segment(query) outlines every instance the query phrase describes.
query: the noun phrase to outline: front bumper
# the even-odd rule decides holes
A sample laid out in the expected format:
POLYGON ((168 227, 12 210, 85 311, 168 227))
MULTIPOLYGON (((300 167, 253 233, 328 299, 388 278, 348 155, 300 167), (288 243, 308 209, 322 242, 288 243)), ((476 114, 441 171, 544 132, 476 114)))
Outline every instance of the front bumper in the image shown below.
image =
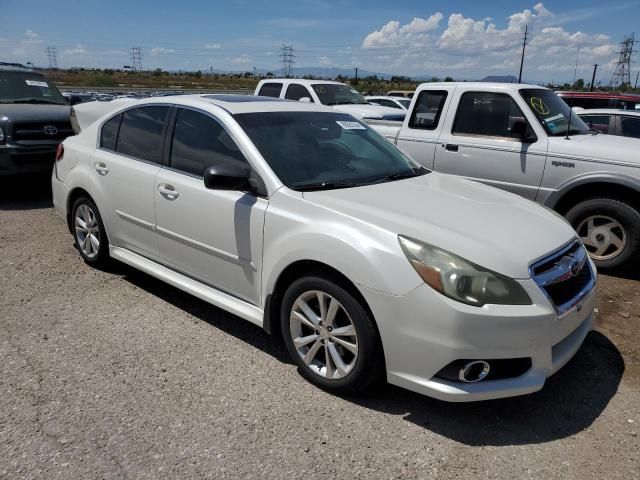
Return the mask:
POLYGON ((33 174, 47 174, 51 172, 56 155, 57 143, 52 144, 25 146, 12 144, 0 145, 0 177, 5 176, 33 174))
POLYGON ((401 387, 442 400, 461 402, 493 399, 521 395, 540 390, 548 377, 565 365, 579 349, 593 324, 593 314, 596 298, 596 288, 588 292, 575 307, 560 316, 540 289, 532 280, 520 281, 532 300, 533 305, 522 306, 494 305, 475 307, 457 302, 441 295, 425 284, 403 297, 392 296, 360 286, 360 290, 376 318, 384 349, 388 381, 401 387), (435 376, 443 367, 458 359, 510 359, 523 357, 531 358, 531 368, 518 377, 468 383, 446 380, 435 376))

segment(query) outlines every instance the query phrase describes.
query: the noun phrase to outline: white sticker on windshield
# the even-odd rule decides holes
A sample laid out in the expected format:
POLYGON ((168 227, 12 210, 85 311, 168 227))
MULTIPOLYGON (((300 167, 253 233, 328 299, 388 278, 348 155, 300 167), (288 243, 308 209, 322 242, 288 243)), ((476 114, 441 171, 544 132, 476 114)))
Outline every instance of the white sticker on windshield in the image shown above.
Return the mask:
POLYGON ((29 80, 25 80, 26 84, 30 86, 44 87, 48 87, 48 85, 47 83, 43 81, 29 80))
POLYGON ((365 127, 361 124, 357 122, 351 121, 337 121, 335 122, 339 125, 344 129, 349 130, 366 130, 366 127, 365 127))

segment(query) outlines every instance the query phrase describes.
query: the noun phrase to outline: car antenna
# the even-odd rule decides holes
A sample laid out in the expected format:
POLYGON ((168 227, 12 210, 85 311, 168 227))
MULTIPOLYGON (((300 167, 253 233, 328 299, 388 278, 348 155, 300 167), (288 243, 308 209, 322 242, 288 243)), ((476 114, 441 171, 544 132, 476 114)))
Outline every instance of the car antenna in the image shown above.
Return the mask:
MULTIPOLYGON (((570 126, 572 117, 573 107, 572 108, 573 101, 572 102, 571 100, 570 108, 570 112, 567 127, 566 135, 565 140, 570 140, 570 135, 569 137, 570 130, 570 126)), ((580 46, 578 46, 574 71, 573 86, 575 86, 576 80, 577 68, 580 49, 580 46)))

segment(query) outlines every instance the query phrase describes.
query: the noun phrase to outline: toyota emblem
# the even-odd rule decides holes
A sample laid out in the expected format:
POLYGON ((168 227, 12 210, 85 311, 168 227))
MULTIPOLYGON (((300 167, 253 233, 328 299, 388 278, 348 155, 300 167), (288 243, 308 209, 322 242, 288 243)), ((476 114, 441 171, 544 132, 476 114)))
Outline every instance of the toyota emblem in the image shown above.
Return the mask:
POLYGON ((44 133, 51 136, 55 135, 58 133, 58 129, 55 126, 51 125, 45 125, 43 128, 44 133))

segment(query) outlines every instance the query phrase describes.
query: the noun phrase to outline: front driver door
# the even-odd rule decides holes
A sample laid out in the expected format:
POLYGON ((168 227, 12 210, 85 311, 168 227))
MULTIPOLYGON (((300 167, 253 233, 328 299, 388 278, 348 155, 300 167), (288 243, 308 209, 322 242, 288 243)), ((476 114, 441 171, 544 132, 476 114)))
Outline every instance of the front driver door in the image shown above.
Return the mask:
POLYGON ((504 93, 494 92, 455 91, 458 107, 455 117, 449 115, 438 141, 435 154, 435 171, 461 176, 513 192, 533 200, 538 192, 545 166, 547 147, 546 137, 536 137, 534 129, 512 97, 504 93), (523 119, 527 122, 530 141, 524 142, 510 131, 514 122, 523 119))
POLYGON ((168 162, 157 175, 155 185, 156 216, 159 254, 162 261, 179 271, 217 288, 254 304, 259 304, 260 278, 262 255, 264 216, 268 201, 253 194, 237 191, 210 190, 204 187, 203 174, 206 168, 218 164, 247 161, 236 143, 218 120, 206 113, 182 107, 177 112, 169 145, 168 162))

